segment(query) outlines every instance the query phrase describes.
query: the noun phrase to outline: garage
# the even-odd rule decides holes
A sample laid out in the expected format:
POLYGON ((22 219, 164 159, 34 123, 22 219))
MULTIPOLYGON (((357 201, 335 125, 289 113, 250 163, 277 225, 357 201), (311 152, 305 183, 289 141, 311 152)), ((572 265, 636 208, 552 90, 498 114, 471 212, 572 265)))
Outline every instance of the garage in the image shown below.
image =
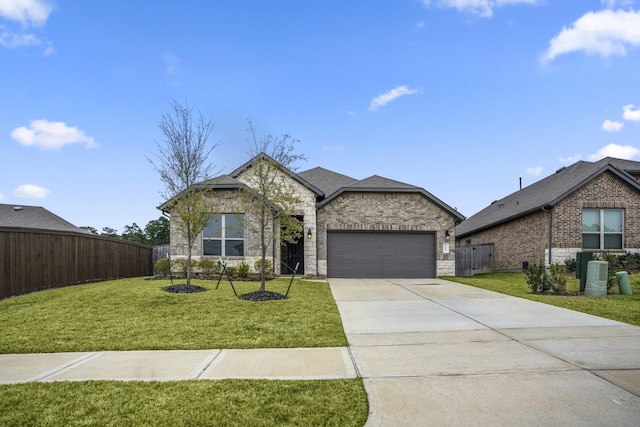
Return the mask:
POLYGON ((328 231, 327 236, 327 272, 329 277, 356 278, 436 278, 436 256, 435 233, 395 232, 328 231))

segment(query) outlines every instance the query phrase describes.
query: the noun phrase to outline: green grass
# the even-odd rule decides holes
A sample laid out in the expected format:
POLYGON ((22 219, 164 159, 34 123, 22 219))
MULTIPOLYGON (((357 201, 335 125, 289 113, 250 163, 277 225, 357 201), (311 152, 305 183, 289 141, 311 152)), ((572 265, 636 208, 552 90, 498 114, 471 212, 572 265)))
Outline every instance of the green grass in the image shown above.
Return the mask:
POLYGON ((368 411, 366 396, 361 380, 301 381, 230 380, 212 381, 199 380, 175 382, 121 382, 107 381, 32 383, 13 385, 0 385, 0 425, 7 426, 225 426, 361 426, 366 422, 368 411))
MULTIPOLYGON (((622 295, 615 293, 600 297, 594 297, 578 295, 579 287, 579 280, 567 274, 567 295, 551 295, 531 294, 527 285, 523 273, 493 273, 467 277, 442 277, 445 279, 501 293, 545 303, 635 325, 640 327, 640 274, 630 275, 630 282, 633 295, 622 295)), ((618 292, 616 287, 613 292, 618 292)))
MULTIPOLYGON (((4 325, 0 339, 0 353, 15 353, 119 350, 314 347, 347 345, 339 314, 327 283, 296 280, 286 301, 252 302, 239 299, 234 295, 228 282, 221 282, 217 291, 215 281, 193 281, 198 285, 207 288, 206 292, 190 294, 170 294, 161 289, 170 282, 135 278, 96 283, 36 293, 0 301, 0 324, 4 325)), ((70 426, 181 426, 185 425, 248 426, 308 426, 363 426, 368 416, 367 398, 361 379, 319 381, 209 380, 169 382, 128 382, 106 381, 33 383, 0 386, 0 425, 39 426, 61 425, 70 426)), ((281 278, 267 284, 267 290, 285 293, 290 281, 281 278)), ((259 284, 255 283, 234 283, 239 294, 258 290, 259 284)))
MULTIPOLYGON (((216 281, 192 281, 208 290, 204 292, 189 294, 172 294, 162 290, 170 281, 133 278, 82 285, 40 292, 0 301, 0 324, 5 325, 0 336, 0 353, 21 353, 161 349, 208 349, 326 347, 347 345, 339 313, 327 283, 296 280, 293 284, 287 300, 260 302, 246 301, 235 297, 228 282, 221 282, 219 288, 215 289, 216 281)), ((284 278, 267 283, 267 290, 285 294, 289 281, 284 278)), ((256 291, 260 284, 250 283, 234 283, 239 294, 256 291)))

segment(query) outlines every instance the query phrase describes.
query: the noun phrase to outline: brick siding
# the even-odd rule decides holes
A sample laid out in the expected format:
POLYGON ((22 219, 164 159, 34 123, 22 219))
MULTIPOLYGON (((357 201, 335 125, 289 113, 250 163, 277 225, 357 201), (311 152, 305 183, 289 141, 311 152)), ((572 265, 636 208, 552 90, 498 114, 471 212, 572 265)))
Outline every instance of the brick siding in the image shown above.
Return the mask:
POLYGON ((332 230, 393 231, 427 231, 436 233, 437 267, 437 275, 453 275, 455 270, 454 235, 454 219, 451 215, 432 203, 422 195, 417 193, 384 193, 362 192, 345 192, 318 210, 318 266, 320 274, 327 274, 327 231, 332 230), (444 254, 442 246, 447 229, 450 234, 450 254, 444 254))

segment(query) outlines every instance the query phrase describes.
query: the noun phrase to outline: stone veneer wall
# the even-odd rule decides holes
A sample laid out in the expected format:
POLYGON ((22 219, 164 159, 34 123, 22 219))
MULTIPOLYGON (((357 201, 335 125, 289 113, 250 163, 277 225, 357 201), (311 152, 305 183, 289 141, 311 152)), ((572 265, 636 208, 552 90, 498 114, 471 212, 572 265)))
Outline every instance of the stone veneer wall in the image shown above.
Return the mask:
POLYGON ((417 193, 385 193, 363 192, 345 192, 318 210, 318 272, 323 275, 327 275, 327 231, 332 230, 396 231, 427 231, 436 233, 436 249, 437 275, 455 275, 455 250, 454 219, 451 215, 434 204, 421 194, 417 193), (450 236, 449 245, 451 251, 447 254, 443 253, 443 246, 446 230, 449 230, 450 236))
MULTIPOLYGON (((317 275, 316 222, 316 197, 314 193, 304 186, 285 174, 281 174, 279 178, 287 188, 294 192, 302 201, 298 209, 293 215, 303 216, 303 232, 300 238, 304 240, 304 259, 305 263, 304 268, 305 275, 317 275), (312 239, 307 239, 307 233, 311 229, 312 239)), ((280 274, 280 244, 276 243, 275 254, 276 252, 276 262, 273 263, 277 274, 280 274)), ((249 186, 251 185, 251 177, 249 173, 245 171, 237 179, 249 186)), ((282 274, 290 274, 290 272, 282 272, 282 274)))
MULTIPOLYGON (((563 263, 566 258, 575 258, 575 254, 582 250, 582 209, 589 208, 603 209, 612 208, 624 210, 624 249, 635 253, 640 246, 640 227, 634 221, 640 214, 640 196, 637 191, 611 173, 605 172, 584 185, 557 203, 552 210, 552 263, 563 263)), ((542 210, 526 216, 463 238, 458 243, 462 245, 489 243, 494 243, 494 270, 521 270, 523 261, 538 261, 542 259, 548 263, 548 213, 542 210)))
MULTIPOLYGON (((216 190, 211 192, 208 200, 211 213, 228 214, 239 214, 244 213, 242 204, 238 198, 235 190, 216 190)), ((249 223, 245 223, 245 257, 229 257, 229 266, 234 266, 240 264, 244 259, 252 268, 255 261, 261 257, 260 251, 259 234, 250 232, 251 229, 257 229, 257 225, 254 219, 249 215, 245 215, 245 222, 250 221, 249 223)), ((177 225, 180 218, 176 215, 171 217, 170 225, 171 253, 172 257, 182 258, 187 257, 188 253, 187 242, 177 230, 177 225)), ((202 258, 203 247, 202 233, 197 238, 192 250, 192 258, 198 260, 202 258)), ((266 257, 271 260, 270 253, 266 257)))

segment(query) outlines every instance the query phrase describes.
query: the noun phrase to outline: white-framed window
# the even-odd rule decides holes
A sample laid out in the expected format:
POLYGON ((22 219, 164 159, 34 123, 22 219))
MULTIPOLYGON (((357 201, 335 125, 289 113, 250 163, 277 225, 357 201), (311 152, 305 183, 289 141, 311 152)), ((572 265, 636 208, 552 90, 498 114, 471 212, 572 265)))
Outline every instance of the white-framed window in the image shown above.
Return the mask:
POLYGON ((225 256, 229 257, 238 256, 244 256, 244 214, 215 214, 210 217, 207 225, 203 231, 203 256, 225 256))
POLYGON ((583 249, 623 249, 623 209, 583 209, 582 214, 582 245, 583 249))

